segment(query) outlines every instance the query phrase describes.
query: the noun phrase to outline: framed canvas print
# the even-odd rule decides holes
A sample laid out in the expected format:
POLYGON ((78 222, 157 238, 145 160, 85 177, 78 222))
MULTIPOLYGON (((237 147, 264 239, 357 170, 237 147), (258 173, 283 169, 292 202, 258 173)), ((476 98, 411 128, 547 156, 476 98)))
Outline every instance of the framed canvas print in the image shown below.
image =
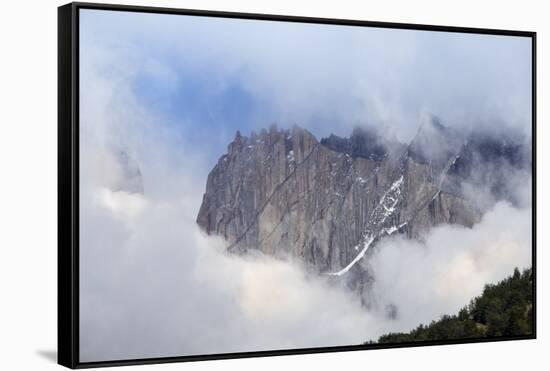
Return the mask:
POLYGON ((59 197, 58 318, 59 363, 72 368, 510 340, 536 338, 535 261, 535 32, 530 32, 79 3, 59 7, 59 197))

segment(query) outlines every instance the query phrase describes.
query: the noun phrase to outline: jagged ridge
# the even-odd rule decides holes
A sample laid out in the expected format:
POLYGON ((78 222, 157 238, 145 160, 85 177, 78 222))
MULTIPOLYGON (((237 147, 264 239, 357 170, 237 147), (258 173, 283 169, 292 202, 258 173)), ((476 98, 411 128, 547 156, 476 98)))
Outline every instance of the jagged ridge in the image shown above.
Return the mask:
MULTIPOLYGON (((298 258, 313 270, 335 276, 351 276, 358 285, 364 284, 366 275, 362 264, 357 264, 380 239, 395 233, 405 234, 409 238, 416 238, 433 226, 442 223, 452 223, 471 226, 479 220, 481 213, 460 191, 460 183, 473 172, 472 141, 448 129, 435 119, 426 120, 408 146, 387 138, 372 130, 355 129, 349 139, 332 135, 319 141, 308 131, 297 126, 286 130, 275 127, 245 137, 239 131, 208 177, 206 191, 196 222, 208 233, 222 236, 229 241, 231 250, 242 253, 254 248, 275 256, 289 255, 298 258)), ((515 157, 508 149, 507 156, 515 157)))

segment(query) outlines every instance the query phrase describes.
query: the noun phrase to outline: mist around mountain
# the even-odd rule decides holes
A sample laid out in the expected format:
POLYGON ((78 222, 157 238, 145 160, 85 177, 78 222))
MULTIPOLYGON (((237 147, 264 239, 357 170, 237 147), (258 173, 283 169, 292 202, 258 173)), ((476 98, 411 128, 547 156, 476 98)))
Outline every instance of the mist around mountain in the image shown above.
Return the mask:
MULTIPOLYGON (((490 132, 482 131, 465 133, 445 127, 436 117, 428 117, 419 127, 417 133, 409 143, 402 143, 374 128, 355 128, 348 138, 331 135, 318 141, 312 133, 296 125, 289 129, 280 129, 275 125, 247 137, 238 132, 228 148, 209 175, 197 222, 207 234, 220 236, 228 242, 228 251, 241 255, 256 251, 281 259, 297 260, 308 270, 350 289, 360 297, 363 306, 368 310, 379 306, 379 271, 386 268, 377 264, 397 264, 406 254, 391 261, 377 262, 377 257, 384 254, 385 245, 409 241, 424 250, 432 230, 464 228, 474 230, 480 225, 486 213, 502 207, 521 208, 530 206, 529 189, 531 162, 529 139, 514 132, 490 132)), ((402 316, 403 308, 389 301, 382 308, 390 319, 402 316)), ((445 241, 444 237, 442 243, 449 245, 458 244, 458 254, 468 253, 470 240, 445 241)), ((439 258, 429 270, 438 269, 449 263, 439 258)), ((440 253, 445 254, 445 246, 436 246, 440 253)), ((471 256, 471 264, 476 264, 477 257, 471 256)), ((482 246, 478 254, 487 253, 482 246)), ((405 266, 404 278, 410 268, 405 266)))
POLYGON ((262 22, 88 10, 80 15, 80 125, 79 129, 80 361, 93 361, 321 347, 361 344, 389 333, 406 333, 445 314, 456 313, 474 297, 481 294, 485 285, 504 279, 517 267, 521 269, 531 266, 531 171, 524 159, 529 159, 531 110, 531 39, 354 27, 335 27, 283 22, 262 22), (281 127, 270 129, 269 122, 279 122, 281 127), (434 120, 424 112, 433 112, 441 120, 434 120))
POLYGON ((483 290, 484 285, 502 280, 516 267, 531 267, 530 155, 527 138, 512 135, 479 137, 457 133, 435 121, 423 122, 411 143, 402 143, 385 133, 357 127, 348 138, 333 135, 318 140, 308 130, 295 126, 289 129, 274 126, 249 136, 237 134, 208 176, 205 196, 201 199, 204 173, 187 170, 204 168, 168 135, 160 141, 153 127, 143 127, 139 151, 107 137, 107 143, 87 139, 81 143, 81 242, 82 358, 88 360, 268 350, 362 344, 388 334, 401 334, 457 311, 483 290), (423 143, 442 143, 441 148, 427 150, 423 143))
POLYGON ((511 133, 471 132, 467 134, 445 127, 436 117, 427 117, 409 143, 402 143, 374 128, 355 128, 348 139, 332 135, 318 141, 312 133, 295 125, 290 129, 280 129, 275 125, 245 137, 239 131, 209 175, 197 222, 206 233, 223 237, 229 244, 228 250, 241 254, 253 250, 280 258, 291 257, 300 261, 310 270, 345 282, 347 286, 360 292, 366 305, 370 304, 369 291, 375 279, 369 266, 369 259, 382 241, 397 236, 420 241, 434 226, 457 225, 470 228, 479 223, 483 215, 500 201, 515 206, 528 206, 529 197, 517 182, 530 182, 531 156, 527 138, 511 133))
POLYGON ((81 258, 82 312, 82 358, 89 360, 269 350, 361 344, 389 333, 403 333, 457 311, 483 290, 484 285, 506 278, 514 268, 531 266, 530 158, 527 139, 514 136, 473 140, 473 136, 460 136, 435 121, 423 123, 409 144, 379 132, 359 127, 348 138, 332 136, 319 140, 307 130, 296 126, 289 129, 274 127, 246 136, 238 132, 208 176, 206 191, 200 203, 204 173, 191 170, 206 168, 168 135, 159 137, 153 125, 141 128, 139 151, 107 136, 107 144, 89 137, 81 143, 81 258), (427 150, 420 143, 435 143, 438 138, 443 148, 427 150))

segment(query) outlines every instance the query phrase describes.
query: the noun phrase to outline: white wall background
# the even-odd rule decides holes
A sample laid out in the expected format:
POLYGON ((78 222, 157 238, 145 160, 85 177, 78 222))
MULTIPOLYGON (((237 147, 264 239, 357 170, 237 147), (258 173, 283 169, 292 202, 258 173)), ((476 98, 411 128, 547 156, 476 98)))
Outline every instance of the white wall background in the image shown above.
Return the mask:
MULTIPOLYGON (((56 116, 57 48, 57 6, 64 4, 57 0, 12 1, 3 2, 0 14, 0 90, 1 94, 0 121, 0 370, 46 370, 60 368, 55 364, 56 336, 56 215, 57 157, 56 116)), ((544 314, 548 309, 548 289, 550 276, 546 271, 547 257, 546 248, 550 235, 545 225, 549 216, 550 200, 546 191, 550 185, 546 165, 550 158, 550 130, 546 128, 549 112, 544 104, 550 84, 549 75, 544 68, 550 64, 550 29, 545 2, 538 0, 509 1, 503 0, 480 0, 441 1, 435 0, 319 1, 274 0, 264 1, 240 0, 225 1, 221 0, 121 1, 130 4, 353 19, 538 31, 538 229, 538 340, 528 341, 307 355, 148 366, 138 369, 179 370, 278 370, 285 369, 348 370, 409 369, 435 370, 494 369, 501 370, 540 369, 549 361, 550 337, 549 321, 544 314)))

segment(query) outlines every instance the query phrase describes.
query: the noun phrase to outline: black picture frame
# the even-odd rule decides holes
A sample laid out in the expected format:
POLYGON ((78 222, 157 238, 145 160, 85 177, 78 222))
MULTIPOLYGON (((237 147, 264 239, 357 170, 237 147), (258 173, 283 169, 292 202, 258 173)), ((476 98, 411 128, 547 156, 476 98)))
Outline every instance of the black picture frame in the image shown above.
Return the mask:
POLYGON ((259 14, 134 6, 76 2, 58 7, 58 363, 69 368, 81 368, 178 362, 254 357, 349 351, 386 348, 395 348, 517 340, 536 339, 536 143, 536 32, 398 23, 259 14), (532 43, 532 207, 533 308, 533 335, 511 337, 458 339, 446 341, 428 341, 392 344, 376 344, 364 345, 248 352, 139 359, 126 359, 96 362, 81 362, 79 358, 79 139, 79 12, 82 9, 107 10, 111 11, 153 13, 292 22, 386 28, 443 32, 517 36, 530 38, 532 43))

